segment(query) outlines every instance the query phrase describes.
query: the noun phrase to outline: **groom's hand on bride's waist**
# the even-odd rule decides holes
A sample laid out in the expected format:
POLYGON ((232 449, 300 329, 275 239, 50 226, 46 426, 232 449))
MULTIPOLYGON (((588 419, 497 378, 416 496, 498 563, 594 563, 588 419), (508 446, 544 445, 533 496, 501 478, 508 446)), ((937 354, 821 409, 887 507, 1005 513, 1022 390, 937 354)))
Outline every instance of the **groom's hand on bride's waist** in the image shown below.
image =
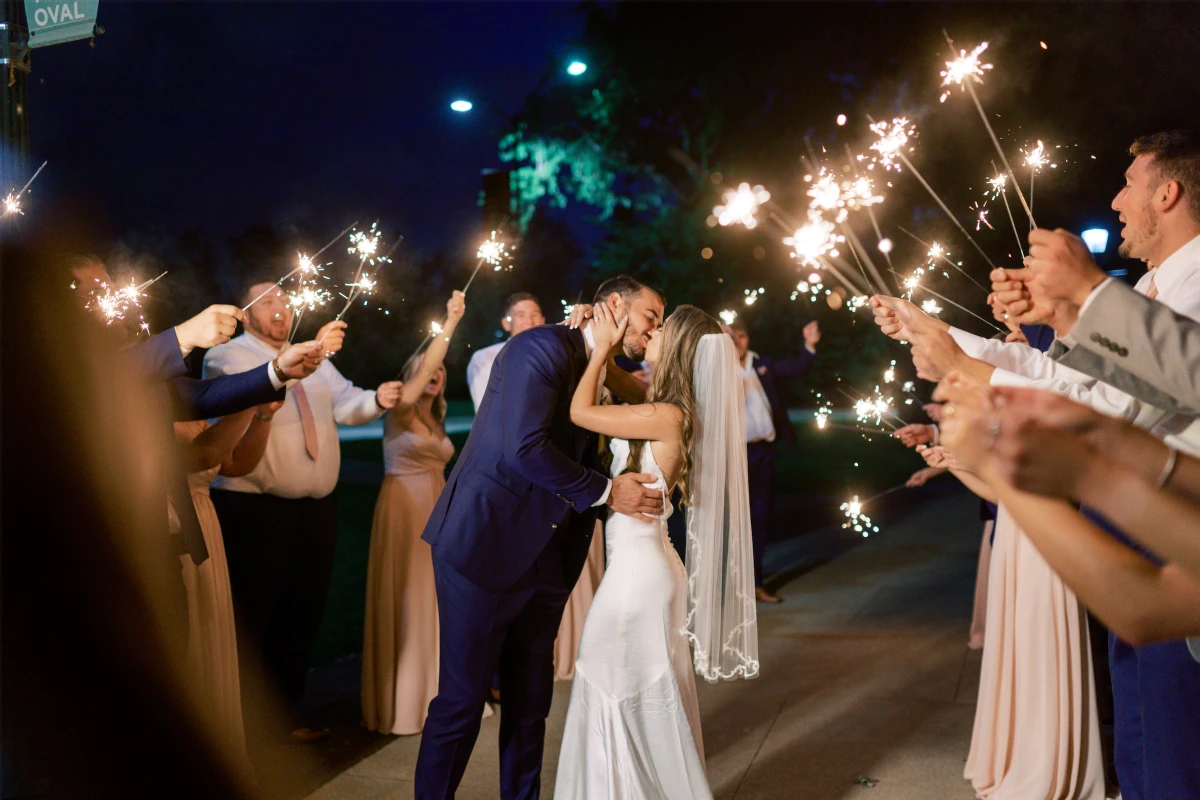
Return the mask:
POLYGON ((606 504, 614 511, 647 522, 653 522, 662 515, 664 500, 662 491, 652 487, 657 481, 656 476, 646 473, 625 473, 613 479, 611 491, 606 504))

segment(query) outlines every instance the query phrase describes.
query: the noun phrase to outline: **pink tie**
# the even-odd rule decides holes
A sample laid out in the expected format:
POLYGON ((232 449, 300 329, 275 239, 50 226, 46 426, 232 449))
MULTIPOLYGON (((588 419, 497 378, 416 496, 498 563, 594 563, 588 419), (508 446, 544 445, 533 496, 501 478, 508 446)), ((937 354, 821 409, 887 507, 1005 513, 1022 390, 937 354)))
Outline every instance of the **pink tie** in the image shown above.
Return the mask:
POLYGON ((314 417, 305 391, 301 383, 296 383, 291 390, 296 399, 303 429, 305 448, 309 456, 315 461, 318 456, 318 440, 314 417))
POLYGON ((1158 289, 1155 282, 1153 273, 1150 282, 1146 295, 1147 298, 1153 300, 1158 296, 1158 289))

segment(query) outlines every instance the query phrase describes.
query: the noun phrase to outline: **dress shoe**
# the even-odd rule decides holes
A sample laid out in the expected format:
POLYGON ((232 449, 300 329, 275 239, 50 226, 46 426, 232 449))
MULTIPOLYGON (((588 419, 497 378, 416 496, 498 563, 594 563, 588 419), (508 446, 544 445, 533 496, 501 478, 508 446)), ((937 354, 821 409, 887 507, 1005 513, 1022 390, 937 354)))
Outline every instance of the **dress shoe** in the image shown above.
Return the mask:
POLYGON ((755 591, 756 600, 761 603, 766 603, 775 604, 783 602, 783 599, 778 595, 762 587, 757 587, 755 591))
POLYGON ((322 743, 329 739, 330 731, 326 728, 316 728, 300 727, 291 731, 289 735, 289 739, 291 743, 309 745, 322 743))

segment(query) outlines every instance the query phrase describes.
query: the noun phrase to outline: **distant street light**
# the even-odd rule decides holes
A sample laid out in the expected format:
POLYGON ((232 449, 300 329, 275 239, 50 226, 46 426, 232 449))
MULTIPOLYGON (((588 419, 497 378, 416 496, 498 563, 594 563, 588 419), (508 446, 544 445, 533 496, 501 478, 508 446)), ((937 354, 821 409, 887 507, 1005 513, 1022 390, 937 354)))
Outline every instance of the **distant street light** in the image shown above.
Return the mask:
POLYGON ((455 112, 464 113, 469 111, 473 108, 473 104, 469 101, 460 99, 454 101, 450 104, 450 108, 455 112))
POLYGON ((1089 229, 1081 232, 1081 237, 1092 254, 1100 254, 1105 252, 1109 236, 1108 230, 1103 229, 1089 229))
POLYGON ((566 70, 569 75, 575 77, 579 76, 585 73, 588 67, 586 63, 577 60, 573 61, 567 66, 566 70))

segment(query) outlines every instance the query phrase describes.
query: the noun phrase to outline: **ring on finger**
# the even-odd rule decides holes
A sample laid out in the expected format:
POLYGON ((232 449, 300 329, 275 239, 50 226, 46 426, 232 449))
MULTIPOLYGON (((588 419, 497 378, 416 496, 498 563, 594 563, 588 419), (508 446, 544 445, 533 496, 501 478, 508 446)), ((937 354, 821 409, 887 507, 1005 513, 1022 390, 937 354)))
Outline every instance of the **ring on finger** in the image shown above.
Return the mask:
POLYGON ((943 414, 949 416, 953 416, 956 412, 956 407, 954 403, 947 403, 943 410, 943 414))

